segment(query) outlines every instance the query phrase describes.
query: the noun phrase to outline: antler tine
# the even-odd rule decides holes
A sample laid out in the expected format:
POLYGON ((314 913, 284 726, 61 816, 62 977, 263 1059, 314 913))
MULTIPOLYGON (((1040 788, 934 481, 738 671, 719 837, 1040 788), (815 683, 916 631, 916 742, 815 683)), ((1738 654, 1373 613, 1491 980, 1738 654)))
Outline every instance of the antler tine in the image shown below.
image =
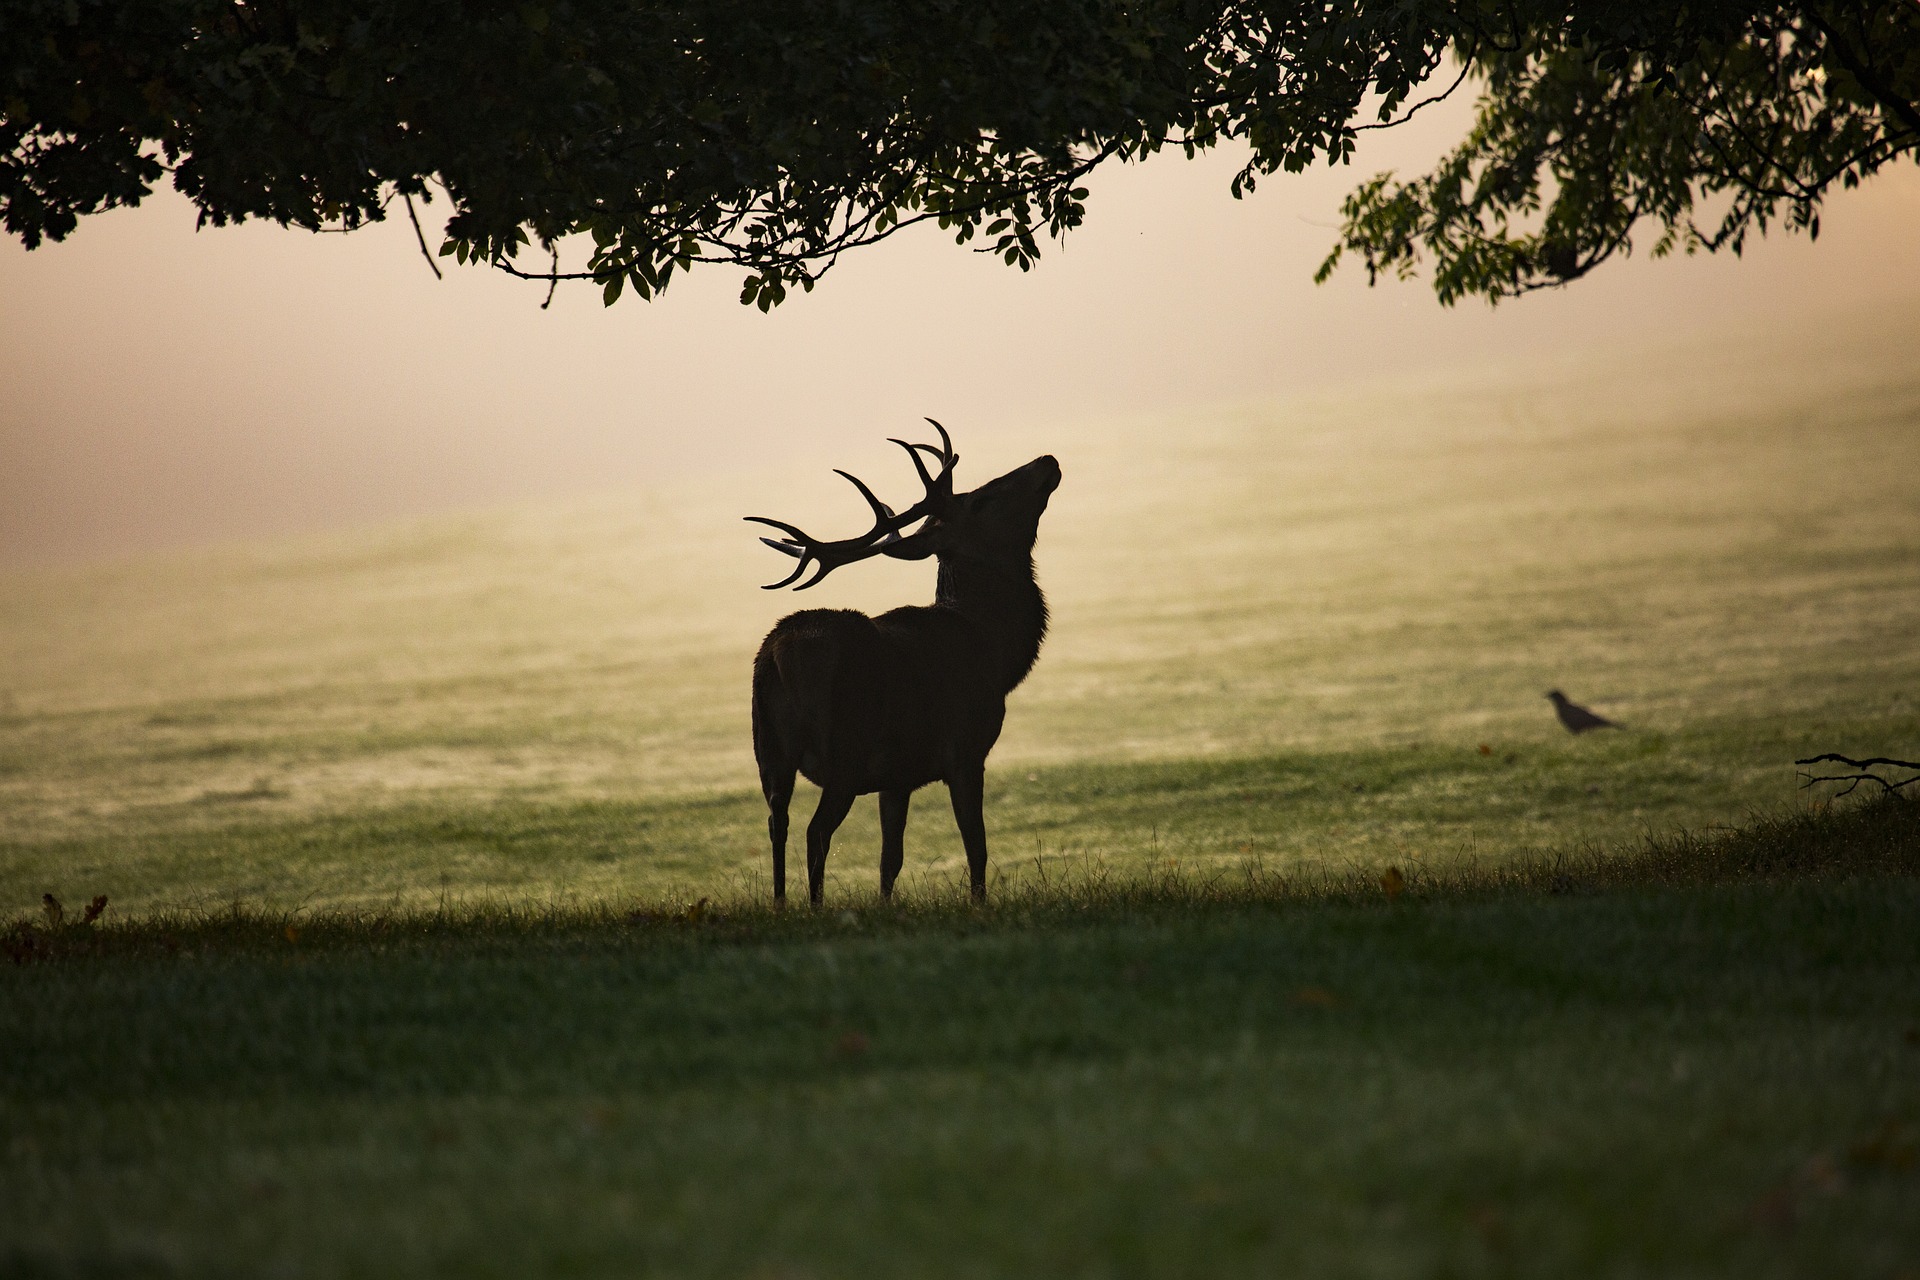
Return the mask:
POLYGON ((929 444, 912 443, 896 438, 890 438, 891 442, 898 444, 907 451, 923 484, 930 495, 943 483, 950 483, 951 474, 959 459, 948 432, 937 420, 926 418, 940 436, 941 446, 937 448, 929 444), (936 476, 929 475, 919 456, 923 452, 939 460, 940 464, 940 475, 936 476))
POLYGON ((889 438, 890 442, 899 445, 907 452, 925 489, 930 493, 935 489, 936 481, 929 473, 921 460, 919 450, 924 449, 931 451, 931 446, 913 444, 898 438, 889 438))
MULTIPOLYGON (((774 584, 763 584, 762 590, 776 590, 784 588, 792 584, 805 573, 812 559, 804 553, 798 561, 794 570, 789 576, 774 584)), ((819 581, 825 574, 827 567, 822 563, 819 573, 805 586, 810 586, 819 581)))
POLYGON ((836 468, 835 473, 845 478, 857 488, 873 510, 876 520, 875 533, 897 534, 897 528, 893 527, 896 517, 894 511, 878 499, 868 486, 852 473, 836 468))
POLYGON ((795 526, 767 517, 749 516, 744 521, 761 523, 775 528, 790 535, 796 541, 791 544, 763 537, 762 542, 796 558, 798 562, 790 575, 776 583, 763 585, 762 589, 769 590, 781 589, 793 583, 804 574, 814 560, 814 540, 795 526))
MULTIPOLYGON (((806 572, 814 560, 809 553, 803 552, 791 574, 778 582, 771 584, 763 584, 762 590, 776 590, 784 588, 792 584, 806 572)), ((817 582, 820 576, 824 576, 826 566, 822 565, 822 572, 814 577, 813 582, 817 582)))
POLYGON ((957 455, 954 451, 950 436, 941 423, 927 416, 926 420, 935 428, 942 441, 942 457, 944 462, 949 468, 958 461, 957 455))
POLYGON ((925 453, 941 461, 941 471, 932 479, 935 484, 950 483, 951 474, 959 459, 957 453, 944 454, 933 445, 916 443, 909 446, 913 451, 925 453))
POLYGON ((772 518, 755 516, 743 517, 743 521, 760 523, 776 528, 802 543, 812 542, 811 538, 801 530, 790 524, 772 518))

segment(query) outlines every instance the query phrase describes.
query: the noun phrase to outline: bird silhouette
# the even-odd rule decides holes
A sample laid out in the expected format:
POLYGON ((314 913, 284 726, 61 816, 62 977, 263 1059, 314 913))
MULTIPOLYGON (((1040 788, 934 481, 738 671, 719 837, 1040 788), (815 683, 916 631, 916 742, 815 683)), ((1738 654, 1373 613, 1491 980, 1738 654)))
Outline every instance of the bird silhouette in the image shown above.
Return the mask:
POLYGON ((1552 702, 1559 721, 1568 731, 1576 735, 1592 729, 1620 727, 1616 723, 1597 714, 1585 707, 1568 700, 1562 691, 1555 689, 1547 692, 1545 696, 1552 702))

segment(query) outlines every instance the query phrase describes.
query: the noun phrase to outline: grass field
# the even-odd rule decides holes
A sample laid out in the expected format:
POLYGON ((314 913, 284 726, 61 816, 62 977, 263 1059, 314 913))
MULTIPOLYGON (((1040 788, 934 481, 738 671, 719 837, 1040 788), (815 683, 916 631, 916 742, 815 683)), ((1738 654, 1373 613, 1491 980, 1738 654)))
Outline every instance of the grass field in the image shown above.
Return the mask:
MULTIPOLYGON (((964 479, 1054 450, 1067 471, 1037 553, 1057 621, 1041 663, 1016 698, 991 771, 990 831, 1009 877, 1052 855, 1235 862, 1247 855, 1331 867, 1479 857, 1727 823, 1792 802, 1795 758, 1819 748, 1901 756, 1920 733, 1920 381, 1899 352, 1919 325, 1791 359, 1777 352, 1585 367, 1350 395, 1180 421, 1064 427, 1037 442, 962 430, 964 479), (1556 685, 1625 723, 1627 734, 1567 739, 1540 695, 1556 685)), ((588 504, 446 518, 403 528, 10 576, 0 594, 0 906, 30 911, 42 892, 107 893, 126 910, 242 899, 275 904, 436 903, 443 896, 657 896, 765 874, 747 733, 746 669, 765 626, 798 603, 881 607, 931 594, 927 566, 870 562, 800 599, 756 590, 774 568, 738 515, 768 509, 828 530, 859 516, 830 464, 900 481, 877 423, 872 442, 830 448, 806 470, 588 504)), ((944 884, 959 853, 937 788, 909 831, 908 869, 944 884)), ((872 891, 874 820, 864 804, 829 870, 835 892, 872 891)))
MULTIPOLYGON (((938 787, 915 810, 900 908, 877 907, 875 818, 863 804, 835 847, 828 912, 772 915, 746 729, 746 667, 760 633, 795 600, 755 590, 773 569, 737 516, 763 510, 829 531, 859 514, 827 466, 892 476, 886 446, 832 447, 811 473, 422 521, 412 526, 8 575, 0 585, 0 924, 17 964, 0 963, 0 1275, 749 1275, 1920 1276, 1920 865, 1911 804, 1824 807, 1797 789, 1796 756, 1920 753, 1920 391, 1906 326, 1840 336, 1819 350, 1580 365, 1017 438, 961 427, 964 481, 1054 451, 1067 473, 1038 548, 1056 629, 988 771, 995 906, 960 905, 958 845, 938 787), (1570 739, 1540 694, 1556 685, 1627 725, 1570 739), (99 924, 44 925, 46 892, 111 901, 99 924), (1391 865, 1411 887, 1390 901, 1378 878, 1391 865)), ((879 607, 930 594, 925 565, 847 570, 804 602, 879 607)))
POLYGON ((1023 885, 984 913, 947 900, 815 914, 744 906, 692 920, 611 910, 182 916, 35 933, 43 957, 0 976, 1 1098, 10 1143, 0 1169, 0 1273, 11 1275, 1368 1276, 1908 1276, 1920 1255, 1920 820, 1912 803, 1886 802, 1716 840, 1669 842, 1632 859, 1576 859, 1413 883, 1395 901, 1363 882, 1205 881, 1181 874, 1023 885))

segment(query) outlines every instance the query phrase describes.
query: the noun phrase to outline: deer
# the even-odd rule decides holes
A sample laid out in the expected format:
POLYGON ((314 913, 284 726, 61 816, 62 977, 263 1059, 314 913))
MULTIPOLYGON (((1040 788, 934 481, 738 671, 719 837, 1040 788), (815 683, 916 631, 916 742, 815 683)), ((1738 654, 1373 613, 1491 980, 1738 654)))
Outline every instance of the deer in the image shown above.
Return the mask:
POLYGON ((945 782, 966 855, 972 901, 985 903, 988 853, 983 811, 985 763, 1001 732, 1008 696, 1032 670, 1048 630, 1048 610, 1032 561, 1039 522, 1062 475, 1056 459, 1044 455, 969 492, 955 493, 953 474, 959 459, 946 428, 929 417, 940 445, 894 440, 909 456, 924 491, 921 499, 897 515, 858 477, 836 468, 866 499, 875 521, 866 534, 835 541, 818 540, 790 524, 763 516, 745 517, 786 535, 760 541, 799 561, 789 576, 763 589, 783 590, 814 569, 794 590, 810 589, 839 567, 877 556, 939 563, 934 601, 871 615, 847 609, 810 609, 782 617, 759 646, 752 671, 752 738, 768 819, 775 906, 785 906, 788 811, 797 773, 821 789, 806 835, 808 899, 820 907, 830 844, 857 797, 877 792, 881 824, 880 893, 890 901, 904 861, 904 836, 912 794, 935 781, 945 782))

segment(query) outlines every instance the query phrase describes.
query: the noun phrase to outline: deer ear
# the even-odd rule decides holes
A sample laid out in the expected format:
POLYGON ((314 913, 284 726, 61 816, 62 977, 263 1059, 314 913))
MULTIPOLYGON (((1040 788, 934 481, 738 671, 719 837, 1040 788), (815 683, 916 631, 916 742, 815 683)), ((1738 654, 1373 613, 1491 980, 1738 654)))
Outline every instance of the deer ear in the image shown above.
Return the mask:
POLYGON ((886 545, 881 553, 891 558, 907 560, 917 560, 927 558, 937 550, 933 537, 935 530, 931 528, 923 528, 915 533, 886 545))

